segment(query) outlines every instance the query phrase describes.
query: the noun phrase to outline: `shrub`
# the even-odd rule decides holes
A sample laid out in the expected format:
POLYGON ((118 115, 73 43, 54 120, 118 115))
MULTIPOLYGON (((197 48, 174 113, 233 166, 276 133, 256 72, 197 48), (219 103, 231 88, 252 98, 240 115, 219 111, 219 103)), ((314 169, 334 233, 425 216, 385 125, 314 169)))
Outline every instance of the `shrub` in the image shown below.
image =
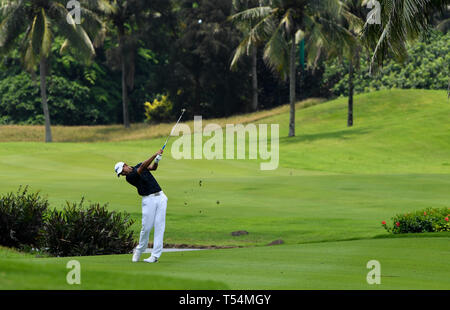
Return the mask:
POLYGON ((37 247, 39 244, 40 233, 43 226, 45 213, 48 207, 48 202, 46 198, 40 197, 39 192, 33 193, 28 193, 28 187, 24 188, 20 187, 17 193, 8 193, 0 198, 0 244, 6 246, 18 248, 28 246, 37 247))
MULTIPOLYGON (((91 88, 82 85, 76 81, 71 81, 63 77, 51 75, 47 80, 47 90, 49 110, 50 111, 52 124, 57 125, 85 125, 96 124, 102 121, 102 115, 101 107, 95 105, 90 99, 91 88)), ((39 86, 40 81, 33 82, 29 74, 23 72, 17 75, 9 76, 0 81, 0 115, 9 117, 6 120, 9 123, 31 125, 36 125, 44 123, 39 86)), ((3 124, 6 118, 3 118, 3 124)))
POLYGON ((172 116, 171 111, 172 113, 173 103, 169 100, 167 95, 158 95, 153 102, 147 102, 143 105, 145 105, 145 111, 146 121, 150 123, 157 123, 171 120, 172 116))
POLYGON ((92 255, 121 254, 130 253, 136 244, 134 240, 133 232, 128 230, 134 222, 127 213, 108 212, 106 204, 102 206, 98 203, 91 203, 87 208, 83 208, 84 198, 79 204, 66 202, 66 207, 61 211, 55 209, 49 212, 44 227, 43 242, 48 253, 55 256, 79 256, 92 255))
POLYGON ((48 253, 55 256, 79 256, 92 255, 121 254, 130 253, 136 244, 134 240, 133 232, 128 230, 134 222, 127 213, 109 212, 106 204, 101 207, 99 203, 91 203, 87 208, 83 208, 84 198, 79 204, 66 202, 66 207, 61 211, 55 209, 49 212, 44 227, 43 242, 48 253))
POLYGON ((450 208, 429 208, 427 209, 405 214, 399 214, 393 217, 391 227, 389 227, 384 220, 381 225, 389 232, 394 234, 409 233, 450 231, 450 225, 449 221, 450 213, 450 208))

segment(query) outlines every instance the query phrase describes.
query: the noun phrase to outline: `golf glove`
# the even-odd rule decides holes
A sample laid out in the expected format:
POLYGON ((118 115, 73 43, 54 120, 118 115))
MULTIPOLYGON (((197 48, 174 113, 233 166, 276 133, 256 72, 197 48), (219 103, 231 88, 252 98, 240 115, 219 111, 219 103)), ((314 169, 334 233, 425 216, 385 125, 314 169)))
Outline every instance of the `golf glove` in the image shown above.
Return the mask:
POLYGON ((157 165, 162 158, 162 155, 157 155, 155 159, 155 162, 157 165))

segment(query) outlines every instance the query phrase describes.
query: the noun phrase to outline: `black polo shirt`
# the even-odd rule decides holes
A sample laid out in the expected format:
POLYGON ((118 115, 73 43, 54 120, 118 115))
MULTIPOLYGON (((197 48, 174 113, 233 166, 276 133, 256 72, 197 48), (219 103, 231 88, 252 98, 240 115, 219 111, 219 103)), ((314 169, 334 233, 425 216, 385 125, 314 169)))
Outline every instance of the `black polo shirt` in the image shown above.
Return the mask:
POLYGON ((140 176, 137 170, 143 163, 140 163, 134 167, 132 172, 126 176, 127 182, 136 187, 139 195, 143 196, 147 196, 154 193, 161 191, 161 189, 155 178, 153 176, 148 169, 144 169, 140 176))

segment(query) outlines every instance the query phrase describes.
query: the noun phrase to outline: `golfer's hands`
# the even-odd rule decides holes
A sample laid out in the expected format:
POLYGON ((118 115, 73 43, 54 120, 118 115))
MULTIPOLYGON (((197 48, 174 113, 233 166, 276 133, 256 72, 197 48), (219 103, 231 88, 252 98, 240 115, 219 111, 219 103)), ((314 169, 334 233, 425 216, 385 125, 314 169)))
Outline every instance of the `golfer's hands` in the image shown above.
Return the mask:
POLYGON ((155 164, 158 164, 159 162, 162 158, 163 150, 161 149, 154 155, 156 155, 155 160, 155 164))

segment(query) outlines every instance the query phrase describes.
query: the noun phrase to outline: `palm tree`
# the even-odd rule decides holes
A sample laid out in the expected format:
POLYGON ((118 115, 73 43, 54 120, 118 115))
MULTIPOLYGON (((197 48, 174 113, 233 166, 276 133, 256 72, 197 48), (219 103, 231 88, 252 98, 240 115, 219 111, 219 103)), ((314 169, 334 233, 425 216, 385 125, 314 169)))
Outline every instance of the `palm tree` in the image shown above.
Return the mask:
MULTIPOLYGON (((353 106, 354 88, 354 71, 359 69, 360 61, 360 54, 362 50, 361 33, 364 23, 364 19, 366 15, 366 12, 363 7, 362 0, 344 0, 345 5, 345 9, 343 12, 342 26, 346 31, 346 33, 350 36, 348 42, 351 44, 345 44, 341 45, 343 48, 343 55, 349 60, 349 80, 348 103, 348 109, 347 126, 352 128, 354 120, 353 106)), ((334 43, 340 44, 338 41, 334 43)))
POLYGON ((322 16, 319 14, 316 18, 315 26, 323 28, 319 32, 324 36, 323 44, 318 48, 322 48, 329 57, 335 57, 344 58, 348 60, 349 65, 348 69, 349 73, 348 86, 348 100, 347 127, 353 126, 354 117, 353 113, 354 81, 354 77, 355 71, 359 69, 360 52, 362 51, 361 32, 364 25, 364 20, 367 14, 367 10, 363 6, 363 0, 342 0, 343 6, 340 16, 322 16))
MULTIPOLYGON (((261 43, 252 31, 257 22, 257 19, 248 19, 244 21, 242 20, 236 25, 241 31, 243 33, 244 37, 235 51, 231 64, 231 69, 236 69, 239 60, 245 55, 249 56, 251 53, 252 89, 252 94, 253 92, 251 110, 256 112, 258 109, 258 84, 257 69, 258 51, 258 47, 261 43)), ((258 0, 233 0, 233 8, 236 13, 253 7, 262 6, 262 1, 258 0)), ((233 16, 229 17, 232 21, 233 16)))
POLYGON ((162 0, 156 1, 130 0, 123 1, 113 0, 108 0, 109 6, 95 10, 106 19, 108 26, 108 30, 117 36, 117 46, 108 50, 107 54, 109 63, 113 69, 121 70, 123 123, 125 128, 130 128, 129 103, 129 91, 133 90, 134 86, 135 68, 135 60, 140 41, 150 29, 146 26, 151 18, 159 18, 171 4, 169 1, 162 0))
POLYGON ((443 12, 436 12, 433 17, 433 24, 435 24, 437 29, 444 33, 447 33, 450 29, 450 4, 448 4, 446 8, 443 12))
MULTIPOLYGON (((233 15, 230 20, 239 23, 249 23, 249 21, 255 21, 254 26, 250 31, 248 36, 252 38, 252 42, 258 41, 262 41, 266 42, 263 56, 266 63, 273 71, 278 73, 284 81, 289 79, 290 99, 290 109, 289 132, 290 137, 295 136, 295 114, 296 92, 296 48, 300 41, 307 38, 315 23, 314 16, 326 13, 330 15, 335 15, 340 14, 342 6, 339 0, 261 0, 261 6, 253 8, 246 9, 233 15)), ((311 58, 313 54, 307 56, 311 58)), ((314 43, 309 45, 313 47, 314 43)))
POLYGON ((38 63, 39 65, 41 101, 45 122, 45 142, 52 142, 51 124, 46 91, 46 78, 48 74, 48 61, 54 36, 61 36, 67 39, 62 47, 61 52, 72 47, 79 55, 88 60, 95 55, 94 47, 89 35, 94 35, 101 27, 101 23, 95 14, 81 7, 81 13, 83 17, 83 24, 89 24, 90 33, 84 29, 82 25, 76 24, 66 7, 66 1, 49 0, 35 1, 13 0, 0 0, 0 51, 6 52, 13 48, 19 40, 24 68, 33 74, 38 63))

